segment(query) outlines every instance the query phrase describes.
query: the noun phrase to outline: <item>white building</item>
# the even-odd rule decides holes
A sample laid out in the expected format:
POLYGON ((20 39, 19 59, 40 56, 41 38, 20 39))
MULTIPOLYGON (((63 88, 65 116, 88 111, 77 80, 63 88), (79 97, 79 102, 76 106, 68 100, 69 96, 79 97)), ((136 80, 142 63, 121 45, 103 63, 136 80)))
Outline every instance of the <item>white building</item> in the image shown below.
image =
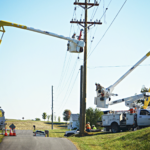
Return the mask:
POLYGON ((79 114, 71 114, 68 126, 68 130, 69 129, 79 128, 79 114))

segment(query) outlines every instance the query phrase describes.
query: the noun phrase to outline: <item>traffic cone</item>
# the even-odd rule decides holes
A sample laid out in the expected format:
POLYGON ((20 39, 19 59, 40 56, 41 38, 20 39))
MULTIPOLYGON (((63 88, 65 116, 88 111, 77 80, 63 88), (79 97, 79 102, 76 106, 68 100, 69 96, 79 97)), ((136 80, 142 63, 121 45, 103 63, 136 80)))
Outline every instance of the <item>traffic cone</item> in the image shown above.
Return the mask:
POLYGON ((14 127, 13 134, 13 136, 16 136, 16 132, 14 127))
POLYGON ((5 132, 4 136, 8 136, 6 126, 5 128, 5 132))
POLYGON ((9 136, 13 136, 12 129, 10 127, 10 131, 9 136))

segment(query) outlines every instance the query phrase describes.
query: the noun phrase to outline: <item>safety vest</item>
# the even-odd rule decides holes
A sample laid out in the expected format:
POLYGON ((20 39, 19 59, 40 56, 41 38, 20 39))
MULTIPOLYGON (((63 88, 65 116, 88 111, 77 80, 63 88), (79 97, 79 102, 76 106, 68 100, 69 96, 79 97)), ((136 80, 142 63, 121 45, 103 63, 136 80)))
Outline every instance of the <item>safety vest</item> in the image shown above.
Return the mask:
POLYGON ((86 129, 91 129, 91 126, 88 124, 86 124, 86 129))
POLYGON ((93 127, 93 129, 98 129, 95 127, 93 127))

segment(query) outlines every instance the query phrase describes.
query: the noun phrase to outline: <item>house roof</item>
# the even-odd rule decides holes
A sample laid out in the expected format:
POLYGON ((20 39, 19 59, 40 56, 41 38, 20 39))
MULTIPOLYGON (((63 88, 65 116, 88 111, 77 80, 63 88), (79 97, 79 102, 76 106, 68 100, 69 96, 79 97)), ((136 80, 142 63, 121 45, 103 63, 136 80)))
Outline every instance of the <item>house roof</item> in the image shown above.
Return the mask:
POLYGON ((71 114, 70 119, 71 117, 73 121, 78 121, 79 115, 80 114, 71 114))

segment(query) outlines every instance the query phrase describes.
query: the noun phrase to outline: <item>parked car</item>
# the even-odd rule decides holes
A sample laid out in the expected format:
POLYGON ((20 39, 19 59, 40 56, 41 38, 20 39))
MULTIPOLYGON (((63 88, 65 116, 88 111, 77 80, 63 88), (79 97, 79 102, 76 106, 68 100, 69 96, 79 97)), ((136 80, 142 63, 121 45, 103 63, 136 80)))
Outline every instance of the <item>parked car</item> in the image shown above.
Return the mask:
POLYGON ((75 129, 77 130, 66 131, 64 136, 67 136, 68 137, 74 134, 79 134, 80 130, 79 132, 79 129, 75 129))
POLYGON ((45 132, 44 131, 36 130, 34 133, 33 131, 34 135, 35 136, 45 137, 45 132))

